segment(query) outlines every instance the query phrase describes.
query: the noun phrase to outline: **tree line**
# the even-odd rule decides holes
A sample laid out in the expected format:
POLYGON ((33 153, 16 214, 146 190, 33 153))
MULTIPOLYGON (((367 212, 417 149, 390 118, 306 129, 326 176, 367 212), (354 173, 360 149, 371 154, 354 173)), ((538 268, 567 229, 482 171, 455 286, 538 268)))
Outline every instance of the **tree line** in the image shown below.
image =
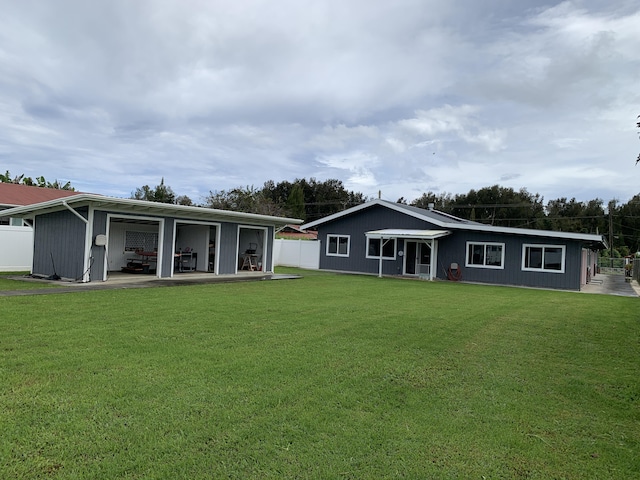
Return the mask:
MULTIPOLYGON (((436 210, 465 219, 496 226, 538 229, 578 233, 602 234, 608 238, 613 247, 612 256, 624 256, 640 251, 640 193, 624 204, 612 199, 607 204, 599 198, 584 202, 563 197, 545 202, 542 196, 528 192, 526 188, 518 190, 495 185, 459 194, 428 192, 410 202, 401 197, 396 202, 426 209, 432 204, 436 210)), ((321 182, 312 178, 278 182, 271 180, 265 182, 262 188, 249 186, 210 192, 201 206, 252 213, 298 218, 308 222, 339 212, 370 200, 364 193, 348 191, 340 180, 332 179, 321 182)), ((134 198, 160 201, 167 189, 163 181, 154 190, 146 186, 142 190, 138 189, 134 198), (148 197, 139 194, 147 191, 153 193, 148 197)), ((178 203, 174 194, 163 197, 169 203, 178 203)))
MULTIPOLYGON (((427 209, 432 204, 436 210, 465 219, 496 226, 538 229, 579 233, 603 234, 612 242, 614 256, 624 256, 640 251, 640 193, 623 204, 614 199, 606 203, 598 198, 584 202, 564 197, 546 201, 538 194, 532 194, 524 188, 517 190, 495 185, 459 194, 426 192, 412 202, 401 197, 396 202, 427 209)), ((251 213, 297 218, 309 222, 366 202, 372 199, 363 194, 346 189, 341 181, 336 179, 321 181, 314 178, 277 182, 269 179, 260 189, 253 186, 241 186, 231 189, 210 191, 202 204, 196 204, 187 195, 176 195, 172 188, 162 179, 154 188, 147 185, 137 188, 129 198, 181 205, 189 205, 251 213)), ((0 182, 19 183, 74 191, 70 183, 48 182, 42 177, 36 177, 35 181, 23 175, 12 178, 8 171, 4 175, 0 174, 0 182)))
POLYGON ((57 179, 52 182, 47 181, 44 176, 37 177, 34 179, 23 174, 16 176, 12 176, 8 170, 3 174, 0 173, 0 183, 7 183, 20 184, 45 188, 51 188, 71 191, 75 191, 70 182, 62 183, 57 180, 57 179))

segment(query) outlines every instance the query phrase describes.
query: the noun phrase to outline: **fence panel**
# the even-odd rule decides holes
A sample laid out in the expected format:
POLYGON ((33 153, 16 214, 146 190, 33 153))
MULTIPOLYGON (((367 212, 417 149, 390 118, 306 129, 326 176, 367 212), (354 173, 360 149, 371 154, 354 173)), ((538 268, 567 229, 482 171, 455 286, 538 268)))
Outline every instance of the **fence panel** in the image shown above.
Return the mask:
POLYGON ((286 266, 317 270, 319 267, 320 241, 276 239, 274 245, 274 264, 277 266, 286 266))
POLYGON ((31 272, 33 257, 33 230, 29 227, 8 226, 2 225, 0 228, 0 271, 9 272, 13 271, 18 272, 27 271, 31 272))

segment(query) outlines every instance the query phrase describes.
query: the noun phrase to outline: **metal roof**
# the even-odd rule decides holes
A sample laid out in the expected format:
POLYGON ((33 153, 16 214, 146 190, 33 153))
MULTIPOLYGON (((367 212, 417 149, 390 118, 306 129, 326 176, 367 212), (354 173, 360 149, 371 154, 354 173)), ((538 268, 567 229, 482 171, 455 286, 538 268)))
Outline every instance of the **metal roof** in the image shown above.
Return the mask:
POLYGON ((366 236, 372 238, 393 238, 416 239, 426 239, 428 240, 440 238, 451 234, 451 232, 447 230, 422 230, 400 229, 384 229, 382 230, 370 231, 365 233, 366 236))
POLYGON ((118 213, 125 213, 141 215, 162 216, 170 216, 182 219, 209 221, 247 222, 252 224, 271 225, 299 224, 303 221, 298 219, 232 211, 192 206, 177 205, 131 199, 124 199, 91 194, 77 194, 72 196, 4 210, 3 215, 16 217, 31 218, 41 214, 65 209, 89 206, 93 208, 118 213))
POLYGON ((306 224, 302 225, 301 229, 308 229, 377 205, 385 207, 424 221, 445 229, 501 233, 508 234, 548 238, 554 238, 579 241, 600 247, 609 248, 604 235, 590 234, 510 227, 501 227, 488 225, 463 219, 435 210, 428 210, 378 199, 371 201, 306 224))

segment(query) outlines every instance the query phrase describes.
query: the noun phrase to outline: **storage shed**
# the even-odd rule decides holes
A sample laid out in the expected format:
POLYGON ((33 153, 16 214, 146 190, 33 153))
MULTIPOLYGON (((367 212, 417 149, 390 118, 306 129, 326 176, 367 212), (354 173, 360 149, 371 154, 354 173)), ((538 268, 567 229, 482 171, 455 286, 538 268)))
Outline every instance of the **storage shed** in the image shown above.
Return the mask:
POLYGON ((14 208, 2 212, 8 216, 22 218, 34 227, 34 235, 32 275, 36 276, 55 277, 81 282, 106 281, 111 271, 150 274, 162 278, 170 278, 179 273, 189 271, 217 274, 236 274, 241 271, 273 272, 273 243, 276 229, 287 224, 301 224, 301 220, 281 217, 117 198, 91 194, 80 194, 14 208))

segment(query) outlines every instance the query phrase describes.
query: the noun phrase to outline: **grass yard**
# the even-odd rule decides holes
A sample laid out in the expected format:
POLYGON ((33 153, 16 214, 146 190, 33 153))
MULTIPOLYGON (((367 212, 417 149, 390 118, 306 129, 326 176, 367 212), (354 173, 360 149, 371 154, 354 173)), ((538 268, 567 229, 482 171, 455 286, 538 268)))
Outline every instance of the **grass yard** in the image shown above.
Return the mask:
POLYGON ((113 479, 117 478, 362 479, 407 478, 514 479, 624 479, 640 477, 640 301, 636 298, 305 272, 304 279, 227 284, 114 290, 0 298, 0 478, 113 479))
POLYGON ((49 283, 33 281, 30 282, 26 281, 17 281, 9 278, 13 276, 19 277, 28 275, 28 272, 0 272, 0 291, 15 290, 30 290, 48 288, 56 288, 58 285, 49 283))

